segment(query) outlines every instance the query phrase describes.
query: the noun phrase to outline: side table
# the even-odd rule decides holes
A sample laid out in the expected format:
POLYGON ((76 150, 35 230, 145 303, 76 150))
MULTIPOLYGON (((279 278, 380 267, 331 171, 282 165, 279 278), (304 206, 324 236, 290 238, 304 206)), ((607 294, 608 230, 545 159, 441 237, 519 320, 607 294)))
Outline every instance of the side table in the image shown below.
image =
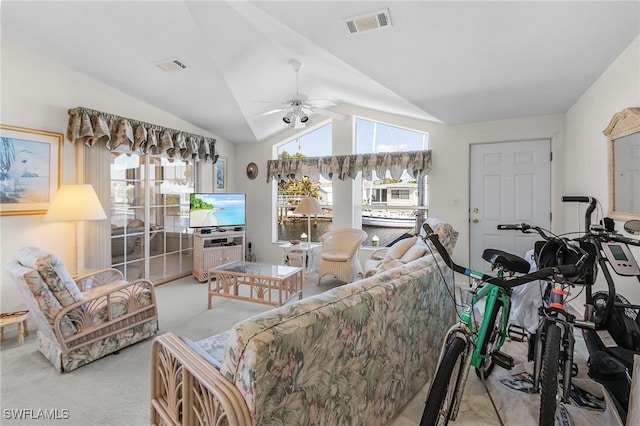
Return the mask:
POLYGON ((321 252, 321 243, 305 243, 295 244, 287 243, 280 245, 282 252, 282 264, 293 266, 302 266, 306 273, 310 273, 315 271, 316 256, 321 252), (294 261, 294 259, 299 261, 294 261))
POLYGON ((24 337, 28 335, 27 320, 29 313, 28 309, 23 311, 20 311, 8 313, 4 313, 0 314, 0 341, 4 340, 4 327, 8 325, 17 323, 18 329, 18 346, 22 346, 24 342, 24 337))

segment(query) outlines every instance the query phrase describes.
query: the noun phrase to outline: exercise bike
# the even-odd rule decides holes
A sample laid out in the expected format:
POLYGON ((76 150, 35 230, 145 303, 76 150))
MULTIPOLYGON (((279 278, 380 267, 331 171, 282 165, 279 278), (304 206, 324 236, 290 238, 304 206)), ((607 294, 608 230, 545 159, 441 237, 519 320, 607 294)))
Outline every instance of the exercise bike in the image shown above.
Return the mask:
MULTIPOLYGON (((603 274, 608 290, 592 292, 592 285, 586 287, 585 319, 595 324, 595 330, 586 329, 582 331, 589 354, 589 376, 604 385, 613 397, 621 419, 625 421, 628 408, 631 377, 633 369, 633 356, 640 353, 640 305, 629 303, 625 297, 617 293, 613 273, 622 277, 635 277, 640 283, 640 269, 629 245, 640 246, 640 240, 622 236, 615 231, 615 222, 607 217, 599 224, 592 225, 591 216, 598 202, 595 198, 584 196, 564 196, 562 202, 588 203, 585 213, 585 234, 577 240, 592 244, 596 249, 596 265, 603 274)), ((640 220, 629 220, 624 225, 624 230, 633 235, 640 235, 640 220)), ((596 277, 594 272, 593 285, 596 277)))

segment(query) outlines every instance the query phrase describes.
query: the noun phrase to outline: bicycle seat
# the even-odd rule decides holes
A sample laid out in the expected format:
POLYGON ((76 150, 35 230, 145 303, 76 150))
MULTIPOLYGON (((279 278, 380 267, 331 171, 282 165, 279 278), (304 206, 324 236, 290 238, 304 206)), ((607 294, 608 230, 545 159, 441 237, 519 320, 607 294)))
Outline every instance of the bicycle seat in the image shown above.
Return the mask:
POLYGON ((507 270, 512 272, 523 273, 528 273, 530 269, 530 264, 524 259, 518 256, 496 249, 485 249, 481 257, 493 265, 499 264, 507 270))

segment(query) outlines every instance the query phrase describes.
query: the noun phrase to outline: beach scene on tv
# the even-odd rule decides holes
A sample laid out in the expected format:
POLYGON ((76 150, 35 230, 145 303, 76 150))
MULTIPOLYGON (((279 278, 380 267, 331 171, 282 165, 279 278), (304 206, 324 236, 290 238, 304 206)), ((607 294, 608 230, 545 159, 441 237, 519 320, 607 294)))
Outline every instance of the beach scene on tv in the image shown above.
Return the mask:
POLYGON ((192 228, 200 228, 226 226, 245 226, 245 194, 209 194, 197 193, 190 196, 189 226, 192 228))

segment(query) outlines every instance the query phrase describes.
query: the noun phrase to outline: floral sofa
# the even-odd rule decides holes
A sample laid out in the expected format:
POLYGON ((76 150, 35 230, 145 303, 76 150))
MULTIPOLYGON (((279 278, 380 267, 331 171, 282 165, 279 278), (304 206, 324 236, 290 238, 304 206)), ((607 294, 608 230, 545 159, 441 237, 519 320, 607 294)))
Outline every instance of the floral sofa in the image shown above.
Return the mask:
POLYGON ((158 330, 157 313, 154 288, 151 282, 143 279, 127 282, 120 271, 115 269, 105 269, 73 279, 57 256, 34 247, 26 247, 19 250, 15 259, 6 265, 6 270, 16 283, 27 306, 38 327, 37 340, 38 349, 60 372, 68 372, 156 334, 158 330))
POLYGON ((151 424, 306 425, 385 425, 433 376, 444 334, 454 321, 454 305, 449 293, 454 278, 451 270, 442 266, 440 256, 429 254, 366 278, 263 313, 238 323, 229 331, 196 342, 168 333, 155 338, 152 347, 151 388, 151 424))

